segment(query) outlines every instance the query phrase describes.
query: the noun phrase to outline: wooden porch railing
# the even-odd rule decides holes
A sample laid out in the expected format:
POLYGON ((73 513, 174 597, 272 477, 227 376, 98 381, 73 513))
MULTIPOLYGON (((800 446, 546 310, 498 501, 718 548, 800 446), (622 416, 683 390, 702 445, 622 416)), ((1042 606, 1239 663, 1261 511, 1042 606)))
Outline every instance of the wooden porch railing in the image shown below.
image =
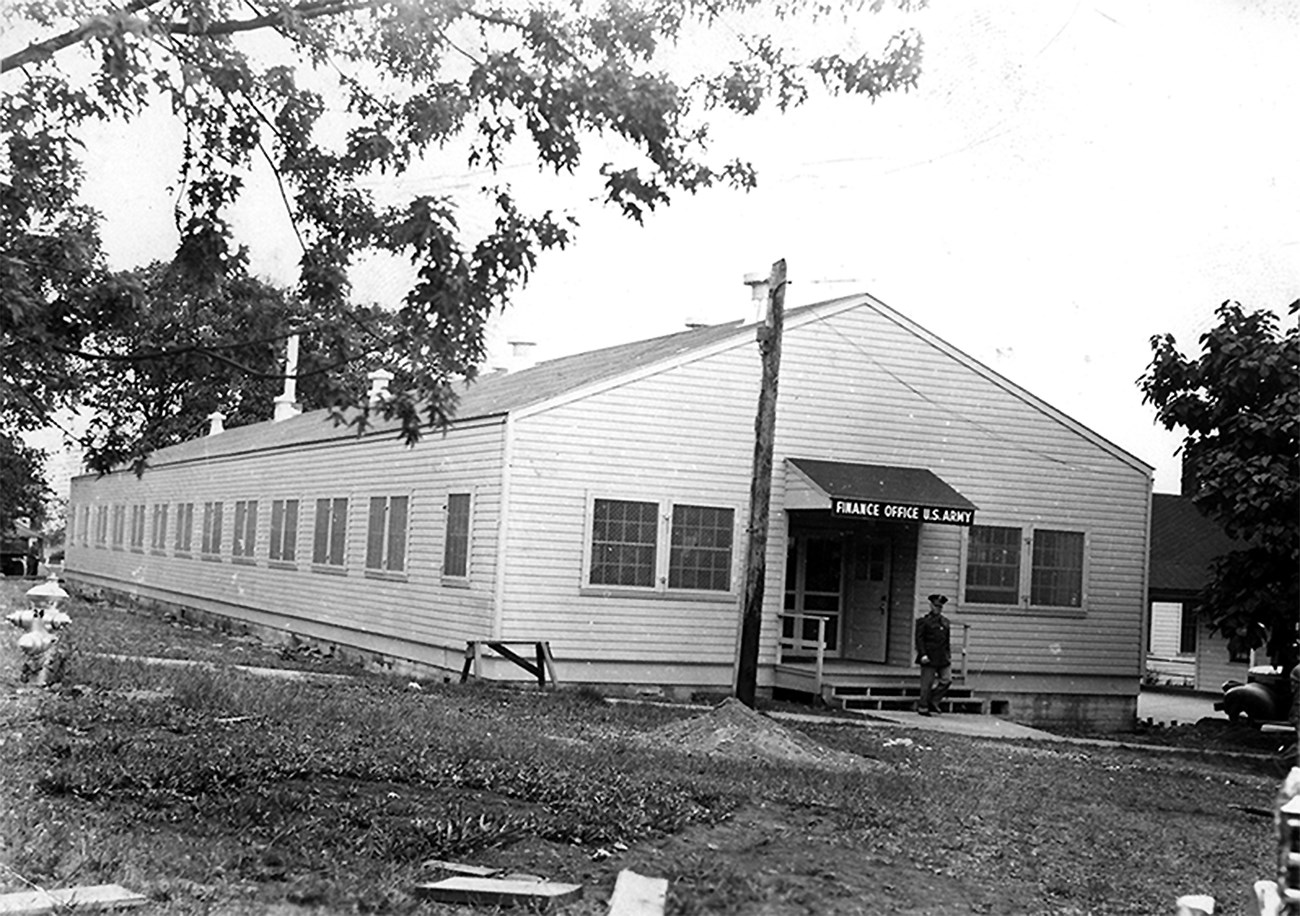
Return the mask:
MULTIPOLYGON (((815 680, 816 692, 820 695, 823 679, 826 647, 825 640, 826 617, 818 615, 812 615, 783 613, 778 615, 779 635, 777 645, 777 664, 781 664, 786 652, 803 655, 811 653, 815 655, 815 680), (803 624, 805 620, 817 620, 817 635, 815 639, 808 639, 803 636, 803 624), (794 620, 794 634, 791 638, 784 635, 784 620, 794 620)), ((969 667, 969 636, 971 624, 959 621, 962 631, 960 652, 960 675, 963 683, 967 683, 969 667)))
POLYGON ((777 664, 781 663, 786 651, 806 656, 811 651, 815 656, 815 693, 820 697, 823 681, 826 645, 825 635, 826 625, 826 618, 820 615, 788 614, 783 613, 778 615, 779 632, 777 646, 777 664), (817 621, 817 634, 814 640, 805 639, 803 635, 805 620, 817 621), (793 637, 785 637, 784 632, 784 623, 786 619, 794 621, 793 637))

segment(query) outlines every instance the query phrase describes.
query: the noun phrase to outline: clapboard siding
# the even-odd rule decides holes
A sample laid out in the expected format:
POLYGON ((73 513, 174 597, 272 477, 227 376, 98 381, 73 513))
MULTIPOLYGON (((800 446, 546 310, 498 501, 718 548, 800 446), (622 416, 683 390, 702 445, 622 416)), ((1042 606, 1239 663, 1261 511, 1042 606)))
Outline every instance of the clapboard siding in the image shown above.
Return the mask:
POLYGON ((141 479, 122 471, 103 478, 79 477, 73 484, 73 505, 145 504, 147 522, 152 525, 154 504, 169 504, 167 548, 161 557, 149 550, 133 553, 84 546, 80 536, 68 550, 67 569, 126 587, 134 587, 227 602, 274 614, 291 631, 296 620, 366 631, 431 645, 454 646, 490 634, 500 504, 501 423, 474 424, 427 437, 410 449, 386 435, 169 464, 163 451, 141 479), (364 569, 370 497, 408 496, 407 573, 397 576, 368 574, 364 569), (440 576, 446 524, 446 497, 449 492, 473 492, 470 574, 464 587, 445 587, 440 576), (343 571, 313 569, 311 564, 316 499, 348 497, 346 558, 343 571), (267 560, 273 500, 298 499, 297 562, 290 567, 267 560), (231 555, 236 500, 258 501, 255 562, 237 561, 231 555), (204 502, 223 502, 222 550, 219 562, 199 557, 204 502), (173 549, 177 502, 195 503, 192 556, 178 556, 173 549))
MULTIPOLYGON (((760 358, 750 329, 707 328, 688 342, 676 336, 592 355, 604 371, 585 375, 576 356, 538 375, 546 394, 531 398, 523 375, 485 380, 477 398, 492 409, 408 450, 390 436, 317 436, 302 418, 225 440, 191 443, 161 456, 141 481, 125 473, 74 482, 74 506, 146 504, 194 501, 196 547, 206 499, 225 502, 222 562, 150 554, 85 547, 79 534, 68 548, 68 568, 101 582, 220 601, 275 615, 290 629, 296 620, 450 649, 471 638, 548 639, 562 667, 615 677, 683 683, 683 678, 726 679, 734 662, 741 596, 760 358), (725 507, 734 512, 731 589, 724 593, 687 595, 585 588, 584 562, 592 497, 725 507), (367 576, 363 570, 369 497, 410 495, 409 569, 403 578, 367 576), (314 571, 310 563, 315 498, 349 497, 349 555, 344 576, 314 571), (440 577, 448 492, 474 492, 470 577, 455 588, 440 577), (272 499, 301 499, 297 568, 274 568, 265 560, 272 499), (231 563, 234 501, 259 500, 257 563, 231 563)), ((1141 672, 1150 468, 886 308, 865 297, 794 311, 785 336, 778 406, 761 664, 770 683, 784 583, 788 530, 784 505, 789 457, 929 468, 978 506, 979 524, 1062 528, 1087 534, 1086 606, 1068 614, 949 605, 954 622, 969 624, 970 672, 1026 682, 1055 678, 1075 692, 1090 677, 1101 692, 1141 672)), ((965 530, 933 525, 883 526, 894 542, 887 662, 911 665, 913 623, 930 591, 959 596, 965 530)))
POLYGON ((518 420, 514 432, 506 574, 507 632, 543 632, 559 656, 580 652, 604 660, 649 660, 666 662, 728 664, 733 660, 743 571, 743 551, 757 377, 751 348, 738 348, 518 420), (597 594, 583 588, 583 566, 589 497, 725 506, 734 510, 732 592, 703 600, 623 593, 597 594))
MULTIPOLYGON (((582 651, 602 658, 724 662, 734 656, 759 367, 757 347, 749 341, 518 420, 514 438, 506 579, 506 630, 544 632, 561 651, 582 651), (588 502, 592 495, 736 507, 734 594, 710 601, 635 595, 600 597, 582 588, 588 502)), ((971 661, 990 671, 1046 671, 1068 675, 1139 675, 1149 473, 1126 456, 960 355, 872 308, 862 307, 788 329, 784 342, 775 453, 773 514, 767 564, 764 664, 774 660, 774 633, 783 587, 787 520, 780 510, 787 456, 930 468, 978 505, 980 523, 1058 527, 1085 531, 1090 541, 1087 604, 1080 616, 954 609, 953 619, 970 625, 971 661)), ((901 537, 895 547, 895 580, 910 590, 893 596, 889 660, 908 664, 916 597, 937 590, 953 595, 959 583, 962 531, 922 525, 919 545, 901 537), (900 545, 916 552, 900 561, 900 545)))

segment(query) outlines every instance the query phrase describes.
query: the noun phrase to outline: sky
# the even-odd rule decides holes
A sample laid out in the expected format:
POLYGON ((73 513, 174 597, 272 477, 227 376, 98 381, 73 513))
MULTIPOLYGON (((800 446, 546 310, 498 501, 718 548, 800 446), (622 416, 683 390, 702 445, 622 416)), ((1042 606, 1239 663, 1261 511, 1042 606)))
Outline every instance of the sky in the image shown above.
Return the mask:
MULTIPOLYGON (((1300 294, 1300 72, 1300 7, 1289 0, 931 0, 929 8, 913 15, 859 13, 850 22, 789 33, 803 47, 878 48, 893 26, 912 24, 925 38, 925 56, 919 89, 873 102, 861 99, 818 100, 790 113, 719 123, 714 142, 719 161, 744 155, 758 168, 759 188, 749 193, 717 188, 679 199, 638 225, 592 201, 590 183, 542 180, 525 154, 500 174, 529 202, 566 209, 580 220, 576 243, 564 251, 544 255, 529 285, 492 327, 490 365, 506 362, 509 340, 533 341, 537 360, 672 332, 691 321, 720 322, 743 316, 750 307, 743 277, 785 258, 790 279, 787 307, 858 292, 869 293, 1154 467, 1156 492, 1177 492, 1179 436, 1158 428, 1135 383, 1150 360, 1152 335, 1171 333, 1189 354, 1224 299, 1281 311, 1300 294)), ((175 241, 168 190, 177 156, 163 119, 92 136, 92 148, 118 151, 95 159, 88 177, 86 198, 106 214, 105 244, 115 268, 171 256, 175 241)), ((234 221, 251 247, 254 271, 290 285, 298 255, 273 186, 254 175, 250 200, 234 221)), ((401 191, 469 193, 492 177, 443 161, 405 179, 401 191)), ((356 274, 358 296, 396 305, 405 287, 401 266, 375 262, 356 274)), ((711 57, 733 37, 720 33, 677 49, 675 67, 711 57)))

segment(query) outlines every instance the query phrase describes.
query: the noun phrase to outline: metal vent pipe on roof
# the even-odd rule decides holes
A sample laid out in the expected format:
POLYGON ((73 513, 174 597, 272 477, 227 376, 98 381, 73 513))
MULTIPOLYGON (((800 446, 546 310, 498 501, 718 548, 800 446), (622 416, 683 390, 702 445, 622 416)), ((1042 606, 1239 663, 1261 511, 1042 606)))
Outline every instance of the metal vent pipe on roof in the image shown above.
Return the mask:
POLYGON ((755 272, 744 274, 744 283, 751 289, 750 313, 747 320, 757 323, 766 320, 767 306, 769 295, 769 275, 755 272))
POLYGON ((227 416, 220 411, 215 411, 207 416, 210 425, 208 433, 209 436, 217 435, 224 432, 224 420, 227 416))

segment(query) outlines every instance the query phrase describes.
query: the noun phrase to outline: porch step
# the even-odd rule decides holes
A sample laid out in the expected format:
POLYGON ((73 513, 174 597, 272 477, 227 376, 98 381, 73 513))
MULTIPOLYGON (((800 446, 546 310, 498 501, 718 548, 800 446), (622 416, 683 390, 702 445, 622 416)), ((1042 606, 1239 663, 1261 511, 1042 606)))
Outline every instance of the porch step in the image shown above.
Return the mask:
MULTIPOLYGON (((914 709, 920 697, 919 682, 901 682, 865 684, 835 684, 830 686, 827 698, 828 704, 848 710, 869 711, 909 711, 914 709)), ((989 700, 978 696, 969 688, 954 684, 939 705, 944 712, 965 714, 986 715, 990 712, 989 700)))

